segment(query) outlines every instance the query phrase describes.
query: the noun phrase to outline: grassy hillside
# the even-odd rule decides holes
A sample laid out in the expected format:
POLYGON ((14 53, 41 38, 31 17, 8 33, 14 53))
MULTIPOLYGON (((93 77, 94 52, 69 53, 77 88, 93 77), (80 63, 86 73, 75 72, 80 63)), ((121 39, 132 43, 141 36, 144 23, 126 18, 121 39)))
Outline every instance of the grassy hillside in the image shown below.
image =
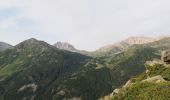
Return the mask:
MULTIPOLYGON (((144 72, 133 78, 131 80, 132 83, 129 86, 121 88, 119 91, 119 93, 114 95, 113 98, 113 100, 137 100, 135 99, 144 100, 169 100, 170 96, 170 67, 164 66, 166 65, 161 64, 157 63, 159 64, 150 65, 146 65, 147 72, 148 73, 144 72), (150 77, 150 79, 155 76, 156 76, 159 75, 166 81, 159 81, 159 79, 156 81, 142 81, 149 78, 147 77, 150 77)), ((168 66, 170 66, 169 64, 168 66)))
POLYGON ((170 83, 166 83, 168 82, 164 83, 158 83, 160 84, 154 83, 135 83, 134 85, 127 88, 126 91, 124 89, 123 93, 120 93, 115 96, 114 96, 112 100, 169 100, 170 96, 170 83))
POLYGON ((138 74, 144 71, 145 70, 144 63, 148 60, 150 60, 154 58, 160 58, 160 55, 155 55, 156 50, 148 46, 142 45, 134 45, 134 46, 130 48, 119 54, 117 54, 111 57, 99 57, 98 59, 102 60, 107 67, 108 68, 110 69, 110 73, 112 77, 112 84, 114 84, 113 87, 114 89, 117 86, 121 85, 127 81, 127 80, 133 76, 138 74))

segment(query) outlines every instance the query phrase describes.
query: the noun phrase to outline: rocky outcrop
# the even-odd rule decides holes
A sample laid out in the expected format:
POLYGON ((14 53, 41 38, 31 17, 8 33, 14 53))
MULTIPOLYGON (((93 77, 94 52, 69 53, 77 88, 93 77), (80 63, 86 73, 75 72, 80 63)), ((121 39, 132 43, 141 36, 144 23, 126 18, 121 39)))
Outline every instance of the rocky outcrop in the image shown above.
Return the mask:
POLYGON ((164 80, 164 78, 160 75, 159 75, 149 78, 146 79, 141 82, 150 82, 155 83, 166 82, 166 80, 164 80))
POLYGON ((113 92, 113 94, 118 94, 120 90, 121 89, 115 89, 113 92))
POLYGON ((166 50, 162 52, 161 56, 161 60, 167 63, 168 65, 170 62, 170 49, 168 50, 166 50))
POLYGON ((99 99, 100 100, 111 100, 112 96, 113 96, 112 93, 99 99))
POLYGON ((125 85, 122 87, 125 88, 131 85, 132 84, 133 84, 130 79, 129 81, 127 81, 125 85))
POLYGON ((161 65, 165 65, 165 64, 162 60, 156 59, 155 59, 151 61, 146 61, 145 65, 151 66, 158 65, 158 64, 161 65))

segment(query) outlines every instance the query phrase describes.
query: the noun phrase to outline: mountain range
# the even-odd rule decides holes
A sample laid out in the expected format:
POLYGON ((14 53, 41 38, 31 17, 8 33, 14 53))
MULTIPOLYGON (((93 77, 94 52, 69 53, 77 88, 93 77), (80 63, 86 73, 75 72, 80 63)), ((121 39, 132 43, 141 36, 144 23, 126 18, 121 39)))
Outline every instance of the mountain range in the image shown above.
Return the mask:
MULTIPOLYGON (((170 49, 170 37, 153 38, 137 37, 132 37, 125 40, 115 44, 107 46, 107 48, 103 50, 102 49, 92 52, 87 52, 83 53, 79 50, 76 49, 71 45, 67 43, 63 43, 59 42, 53 45, 47 43, 33 38, 26 40, 14 46, 9 47, 4 49, 4 45, 0 53, 0 100, 97 100, 111 93, 115 89, 120 87, 133 77, 141 73, 145 72, 146 69, 144 65, 146 61, 154 59, 159 59, 161 55, 160 54, 162 50, 170 49)), ((124 97, 119 97, 115 94, 115 98, 122 98, 124 97)))
POLYGON ((62 50, 66 50, 68 51, 75 52, 88 55, 91 56, 89 55, 96 56, 100 56, 100 54, 104 55, 104 53, 108 53, 108 52, 112 51, 112 54, 117 53, 119 53, 123 51, 133 45, 138 44, 144 44, 149 43, 160 40, 164 38, 169 37, 170 36, 161 36, 157 37, 153 37, 155 38, 151 37, 130 37, 117 43, 115 43, 108 45, 104 46, 100 48, 95 51, 91 52, 83 50, 79 50, 75 48, 72 44, 70 44, 67 42, 58 42, 54 44, 54 46, 62 50), (114 53, 113 53, 113 49, 114 49, 114 53))
POLYGON ((155 38, 151 37, 130 37, 117 43, 115 43, 108 45, 102 47, 92 53, 93 56, 101 56, 108 55, 112 56, 118 53, 120 53, 134 45, 141 44, 145 44, 157 41, 163 39, 167 37, 170 37, 168 36, 161 36, 157 37, 153 37, 155 38))

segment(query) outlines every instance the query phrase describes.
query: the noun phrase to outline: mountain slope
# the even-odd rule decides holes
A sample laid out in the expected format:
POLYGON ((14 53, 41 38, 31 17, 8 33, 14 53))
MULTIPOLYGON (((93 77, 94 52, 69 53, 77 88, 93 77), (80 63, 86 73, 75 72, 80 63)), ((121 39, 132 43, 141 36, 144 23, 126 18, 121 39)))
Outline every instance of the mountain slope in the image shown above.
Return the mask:
MULTIPOLYGON (((125 80, 128 81, 131 77, 143 72, 145 69, 144 65, 146 61, 154 59, 160 59, 161 57, 160 58, 161 51, 168 49, 170 49, 170 38, 165 38, 158 41, 154 42, 148 44, 134 45, 129 49, 128 49, 121 53, 111 57, 109 56, 102 57, 99 59, 103 59, 105 60, 108 67, 112 69, 113 69, 112 74, 113 76, 118 77, 119 77, 119 79, 115 78, 116 81, 120 83, 124 83, 125 85, 125 80)), ((166 78, 169 77, 166 73, 166 78)), ((119 100, 123 100, 125 99, 121 99, 119 100)), ((108 96, 105 97, 108 98, 108 96)), ((117 100, 116 98, 115 100, 117 100)))
POLYGON ((46 43, 42 41, 39 41, 35 39, 29 39, 17 45, 13 48, 5 51, 0 54, 0 100, 24 100, 22 99, 29 100, 56 100, 69 99, 80 98, 83 100, 94 100, 106 94, 111 92, 112 88, 112 84, 110 82, 110 70, 106 67, 99 61, 89 57, 80 54, 58 49, 57 48, 46 43))
POLYGON ((101 57, 94 58, 85 56, 77 53, 59 49, 44 42, 34 39, 30 39, 23 42, 17 45, 13 48, 0 53, 0 100, 20 100, 24 99, 29 100, 60 100, 67 99, 95 100, 108 94, 112 92, 116 88, 122 85, 133 76, 139 74, 145 70, 144 64, 145 62, 154 58, 160 58, 160 52, 165 49, 170 48, 170 38, 166 38, 155 42, 146 44, 134 45, 127 49, 117 54, 110 56, 105 55, 101 57))
POLYGON ((99 49, 94 52, 91 53, 91 55, 96 57, 109 56, 114 56, 116 54, 120 53, 129 48, 131 48, 131 46, 141 44, 148 44, 153 42, 158 41, 162 39, 167 38, 162 36, 160 37, 153 38, 149 37, 130 37, 124 40, 117 43, 105 46, 99 49))
POLYGON ((12 47, 12 46, 6 43, 2 42, 0 42, 0 52, 3 51, 5 51, 7 49, 11 49, 12 47))
POLYGON ((136 99, 149 100, 149 99, 156 100, 169 100, 170 96, 170 65, 163 64, 162 61, 160 64, 160 61, 152 61, 154 62, 150 62, 150 64, 146 64, 146 67, 147 71, 142 73, 135 77, 130 80, 129 83, 124 86, 120 89, 119 88, 119 92, 113 95, 113 100, 127 100, 131 99, 136 100, 136 99))
MULTIPOLYGON (((111 71, 111 76, 113 76, 113 82, 111 83, 118 84, 125 84, 125 82, 129 80, 131 77, 143 72, 145 69, 144 63, 149 60, 156 59, 160 59, 161 57, 160 58, 161 51, 168 49, 170 49, 170 38, 165 38, 158 41, 147 44, 134 45, 128 49, 124 51, 121 53, 117 54, 113 56, 105 56, 97 58, 99 59, 103 59, 108 68, 109 68, 113 71, 111 71)), ((114 87, 113 91, 115 89, 114 87)))
POLYGON ((30 39, 25 41, 14 47, 14 49, 11 49, 4 52, 0 55, 0 87, 3 88, 1 92, 3 93, 2 98, 4 98, 4 100, 11 100, 10 98, 14 98, 12 100, 20 100, 24 98, 28 99, 33 98, 37 100, 38 99, 42 100, 40 98, 43 93, 49 85, 63 75, 67 78, 67 74, 73 73, 77 68, 81 67, 82 64, 84 60, 88 58, 88 57, 80 55, 81 54, 67 52, 65 51, 58 50, 54 47, 42 41, 39 41, 34 39, 30 39))

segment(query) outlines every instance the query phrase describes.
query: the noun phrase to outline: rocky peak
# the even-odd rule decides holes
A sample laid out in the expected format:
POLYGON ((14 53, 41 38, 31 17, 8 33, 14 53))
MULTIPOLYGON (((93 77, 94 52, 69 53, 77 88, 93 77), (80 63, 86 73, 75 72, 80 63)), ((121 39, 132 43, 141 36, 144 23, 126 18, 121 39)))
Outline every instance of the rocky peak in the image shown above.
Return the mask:
POLYGON ((55 47, 59 49, 65 50, 73 52, 77 52, 78 50, 74 48, 75 47, 67 42, 58 42, 54 44, 55 47))

